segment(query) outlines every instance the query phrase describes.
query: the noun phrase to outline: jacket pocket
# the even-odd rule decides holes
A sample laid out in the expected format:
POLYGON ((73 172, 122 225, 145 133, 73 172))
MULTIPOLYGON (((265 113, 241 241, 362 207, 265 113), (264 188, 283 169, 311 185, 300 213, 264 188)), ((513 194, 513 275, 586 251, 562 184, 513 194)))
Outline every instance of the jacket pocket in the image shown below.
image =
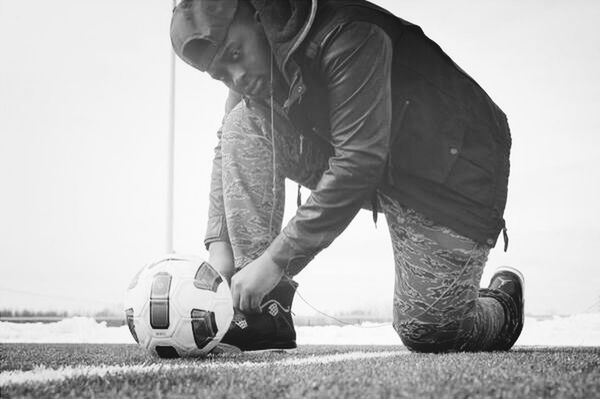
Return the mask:
POLYGON ((481 166, 462 156, 458 155, 452 169, 444 183, 445 186, 455 192, 473 201, 487 206, 491 206, 493 199, 493 190, 495 186, 493 174, 490 170, 481 166))
POLYGON ((431 111, 427 105, 411 99, 408 107, 400 111, 401 119, 396 121, 394 128, 397 136, 392 142, 390 166, 397 173, 414 176, 438 183, 444 183, 457 160, 457 156, 462 150, 465 128, 462 119, 451 113, 443 115, 431 111))
POLYGON ((465 123, 464 130, 465 134, 462 149, 457 154, 456 160, 444 183, 444 185, 453 191, 475 202, 489 207, 493 206, 495 189, 498 181, 497 170, 498 160, 501 152, 494 139, 494 127, 484 124, 472 121, 465 123))

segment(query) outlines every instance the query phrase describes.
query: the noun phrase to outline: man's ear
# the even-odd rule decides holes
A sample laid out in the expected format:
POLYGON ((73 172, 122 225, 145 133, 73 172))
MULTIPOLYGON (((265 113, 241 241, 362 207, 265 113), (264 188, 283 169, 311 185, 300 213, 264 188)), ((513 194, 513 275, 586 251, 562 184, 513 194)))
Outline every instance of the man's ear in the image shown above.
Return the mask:
POLYGON ((255 21, 258 23, 262 22, 260 20, 260 16, 258 12, 259 11, 255 11, 254 16, 255 21))

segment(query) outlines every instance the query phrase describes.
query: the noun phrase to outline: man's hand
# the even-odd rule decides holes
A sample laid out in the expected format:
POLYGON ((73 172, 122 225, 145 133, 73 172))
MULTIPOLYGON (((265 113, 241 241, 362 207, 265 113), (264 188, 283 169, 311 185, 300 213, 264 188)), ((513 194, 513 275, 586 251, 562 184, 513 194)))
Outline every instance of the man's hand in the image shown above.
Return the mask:
POLYGON ((234 306, 244 312, 251 313, 260 311, 260 304, 264 296, 272 290, 279 282, 283 275, 283 271, 268 255, 264 254, 257 259, 246 266, 235 274, 231 280, 231 288, 234 306))
POLYGON ((209 264, 225 277, 229 284, 234 271, 234 262, 233 253, 230 244, 227 242, 214 242, 209 245, 209 264))

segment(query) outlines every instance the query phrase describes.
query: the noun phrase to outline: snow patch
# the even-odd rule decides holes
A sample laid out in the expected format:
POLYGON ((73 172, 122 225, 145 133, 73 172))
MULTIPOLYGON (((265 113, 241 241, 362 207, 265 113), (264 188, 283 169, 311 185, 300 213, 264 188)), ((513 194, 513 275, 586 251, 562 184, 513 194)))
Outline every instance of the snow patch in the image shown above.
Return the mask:
POLYGON ((136 343, 131 335, 127 326, 113 327, 108 327, 106 322, 96 322, 93 318, 85 317, 71 317, 57 322, 47 323, 35 322, 37 323, 24 323, 0 322, 0 342, 13 343, 136 343))
MULTIPOLYGON (((51 323, 22 323, 0 322, 0 342, 5 343, 13 342, 26 343, 134 343, 127 326, 115 327, 108 327, 105 322, 97 322, 92 318, 74 317, 51 323)), ((600 313, 589 313, 563 317, 559 316, 544 320, 527 317, 522 335, 516 345, 567 346, 600 346, 600 313)), ((400 340, 390 324, 381 325, 370 323, 360 325, 334 326, 297 326, 297 343, 301 345, 318 344, 377 345, 401 345, 400 340)))

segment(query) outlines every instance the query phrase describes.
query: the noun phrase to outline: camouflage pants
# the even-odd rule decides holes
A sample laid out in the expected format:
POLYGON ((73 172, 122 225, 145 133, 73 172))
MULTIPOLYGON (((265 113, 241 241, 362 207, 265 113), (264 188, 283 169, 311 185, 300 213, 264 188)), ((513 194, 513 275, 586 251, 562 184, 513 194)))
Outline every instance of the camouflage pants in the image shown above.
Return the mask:
MULTIPOLYGON (((395 266, 394 315, 394 327, 405 345, 412 350, 430 352, 466 350, 485 350, 491 346, 504 326, 504 312, 500 303, 492 297, 484 297, 479 289, 480 278, 489 252, 488 248, 433 222, 423 215, 402 205, 390 196, 380 192, 378 196, 379 206, 386 217, 393 246, 395 266)), ((241 268, 263 253, 281 229, 285 195, 284 178, 289 178, 308 188, 314 188, 327 167, 333 150, 330 144, 317 137, 304 137, 302 142, 282 113, 257 108, 251 109, 242 102, 228 114, 222 129, 214 160, 206 246, 215 241, 230 241, 236 268, 241 268), (275 127, 272 135, 271 117, 275 127)))

